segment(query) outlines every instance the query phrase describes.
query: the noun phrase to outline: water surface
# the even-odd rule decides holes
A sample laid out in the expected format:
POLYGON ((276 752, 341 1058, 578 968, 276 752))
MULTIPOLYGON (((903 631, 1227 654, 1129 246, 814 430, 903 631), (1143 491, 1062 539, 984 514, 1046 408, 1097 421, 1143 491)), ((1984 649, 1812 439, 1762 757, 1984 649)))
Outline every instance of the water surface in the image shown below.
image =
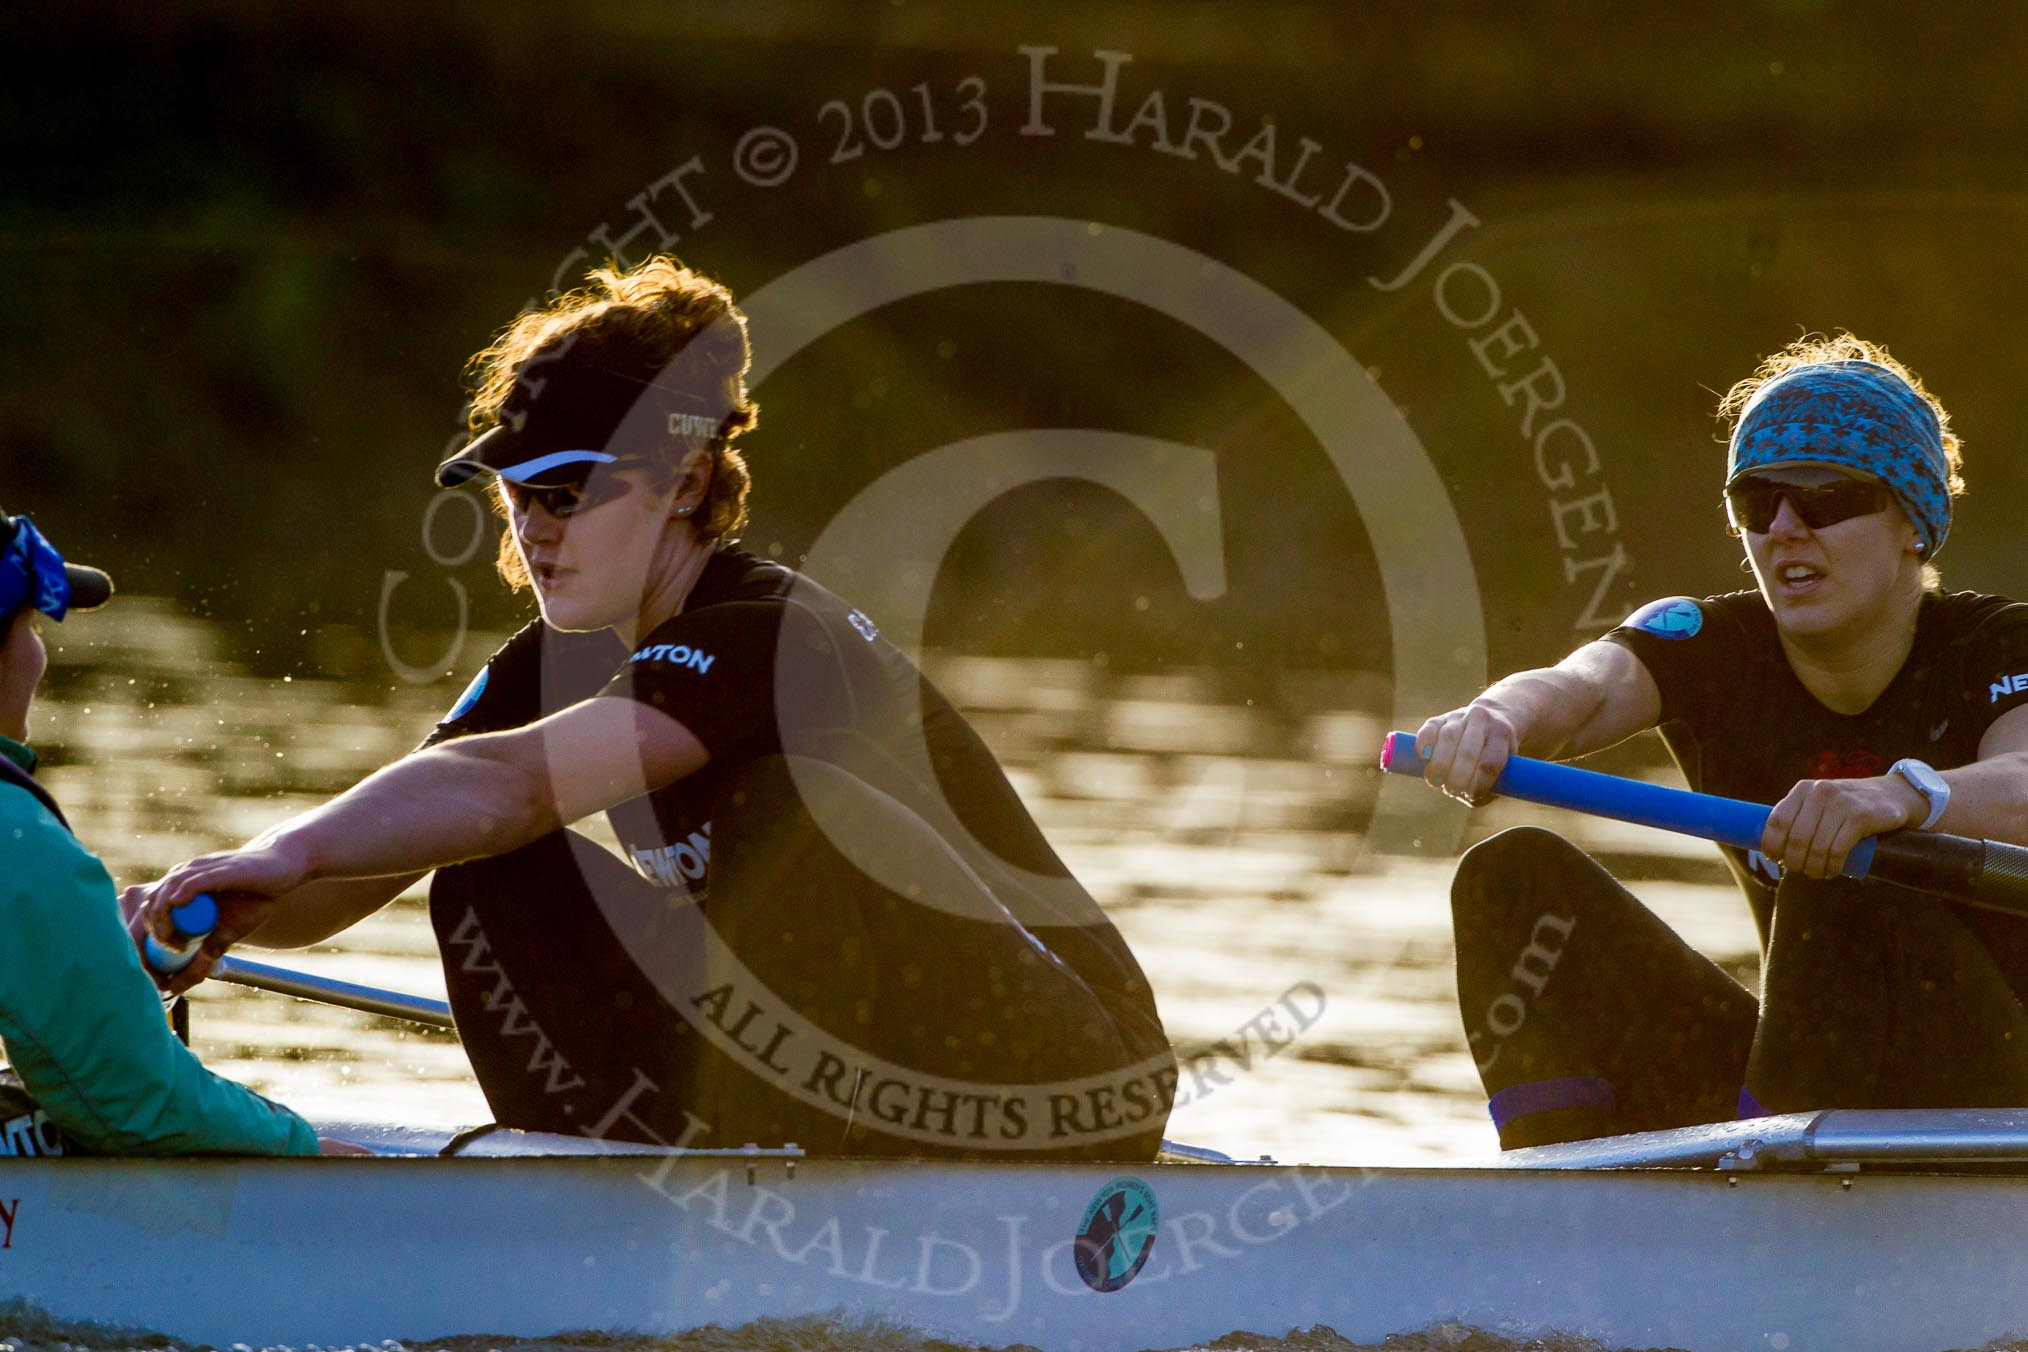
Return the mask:
MULTIPOLYGON (((1150 975, 1167 1027, 1182 1050, 1214 1049, 1169 1135, 1240 1157, 1371 1164, 1423 1162, 1496 1149, 1455 1006, 1446 897, 1450 860, 1367 857, 1359 834, 1378 786, 1374 758, 1387 722, 1369 700, 1385 684, 1352 672, 1290 674, 1276 703, 1229 695, 1218 672, 1123 675, 1086 662, 984 658, 932 653, 924 664, 982 730, 1061 854, 1120 925, 1150 975), (1298 985, 1321 992, 1322 1013, 1294 1044, 1267 1056, 1233 1040, 1236 1030, 1298 985)), ((232 658, 229 631, 146 598, 122 596, 117 607, 52 630, 52 669, 33 731, 48 783, 85 839, 122 882, 149 879, 180 859, 235 843, 347 786, 415 744, 451 702, 498 636, 468 635, 459 673, 431 686, 408 685, 392 673, 372 635, 334 631, 318 636, 324 674, 266 679, 232 658)), ((473 1124, 489 1118, 455 1038, 402 1023, 208 982, 193 998, 194 1045, 211 1065, 318 1118, 473 1124)), ((1650 905, 1751 984, 1753 926, 1709 847, 1658 833, 1562 819, 1555 824, 1609 855, 1650 905)), ((442 996, 443 986, 420 887, 323 949, 262 957, 341 978, 442 996)), ((1505 802, 1473 814, 1471 836, 1546 814, 1505 802)))

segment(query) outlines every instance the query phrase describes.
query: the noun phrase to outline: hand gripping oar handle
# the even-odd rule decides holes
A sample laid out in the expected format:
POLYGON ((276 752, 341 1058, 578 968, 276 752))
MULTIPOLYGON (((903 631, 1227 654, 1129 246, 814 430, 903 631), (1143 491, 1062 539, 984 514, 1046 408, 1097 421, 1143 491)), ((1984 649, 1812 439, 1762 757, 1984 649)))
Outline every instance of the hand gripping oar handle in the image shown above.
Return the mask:
POLYGON ((164 944, 150 931, 145 935, 144 952, 148 965, 165 978, 179 972, 195 958, 204 940, 218 924, 219 913, 216 901, 210 893, 200 893, 170 912, 172 928, 179 941, 174 947, 164 944))
MULTIPOLYGON (((420 996, 377 988, 221 955, 212 970, 213 977, 235 984, 443 1028, 456 1028, 448 1003, 420 996)), ((181 943, 174 947, 161 943, 150 931, 143 946, 148 966, 167 977, 187 967, 220 919, 216 901, 210 893, 201 893, 171 912, 172 926, 181 943)))
MULTIPOLYGON (((1681 833, 1745 849, 1759 848, 1771 806, 1655 785, 1552 762, 1513 755, 1494 784, 1496 793, 1522 800, 1681 833)), ((1992 908, 2028 916, 2028 849, 2006 843, 1915 831, 1898 831, 1860 841, 1847 856, 1844 875, 1857 878, 1870 877, 1992 908)), ((1425 766, 1411 733, 1390 732, 1380 757, 1383 771, 1420 777, 1425 766)))

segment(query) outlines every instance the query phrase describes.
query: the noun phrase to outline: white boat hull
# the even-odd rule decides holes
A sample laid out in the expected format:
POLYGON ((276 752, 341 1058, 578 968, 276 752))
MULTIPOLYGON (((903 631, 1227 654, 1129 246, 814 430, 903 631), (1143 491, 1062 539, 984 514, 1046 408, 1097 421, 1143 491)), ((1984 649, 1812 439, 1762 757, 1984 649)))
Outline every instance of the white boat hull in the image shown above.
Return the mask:
POLYGON ((863 1162, 718 1155, 197 1161, 0 1161, 0 1293, 56 1314, 217 1344, 332 1344, 473 1334, 536 1336, 583 1330, 662 1332, 832 1312, 883 1319, 966 1343, 1083 1352, 1185 1346, 1238 1330, 1274 1335, 1320 1323, 1360 1343, 1454 1321, 1522 1338, 1553 1331, 1591 1336, 1610 1347, 1930 1352, 2028 1333, 2028 1177, 1999 1173, 1753 1171, 1735 1150, 1724 1169, 1453 1168, 1372 1170, 1262 1165, 1065 1166, 863 1162), (1077 1274, 1073 1244, 1094 1197, 1124 1175, 1142 1181, 1160 1213, 1143 1267, 1115 1290, 1099 1292, 1077 1274))

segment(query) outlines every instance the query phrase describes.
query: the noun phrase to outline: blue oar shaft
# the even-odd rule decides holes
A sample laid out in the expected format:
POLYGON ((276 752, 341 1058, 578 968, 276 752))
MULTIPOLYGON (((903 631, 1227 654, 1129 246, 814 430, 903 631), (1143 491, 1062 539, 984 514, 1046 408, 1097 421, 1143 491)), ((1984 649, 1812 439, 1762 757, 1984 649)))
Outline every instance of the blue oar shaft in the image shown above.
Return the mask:
POLYGON ((229 955, 218 960, 212 975, 231 983, 437 1027, 455 1028, 448 1003, 406 993, 396 992, 282 968, 229 955))
MULTIPOLYGON (((1698 837, 1745 849, 1758 849, 1772 809, 1767 805, 1661 786, 1533 758, 1510 756, 1493 789, 1501 795, 1698 837)), ((1389 735, 1383 754, 1382 767, 1392 773, 1420 775, 1425 767, 1412 734, 1397 732, 1389 735)), ((1853 877, 1866 877, 1874 856, 1874 840, 1862 840, 1848 855, 1844 873, 1853 877)))

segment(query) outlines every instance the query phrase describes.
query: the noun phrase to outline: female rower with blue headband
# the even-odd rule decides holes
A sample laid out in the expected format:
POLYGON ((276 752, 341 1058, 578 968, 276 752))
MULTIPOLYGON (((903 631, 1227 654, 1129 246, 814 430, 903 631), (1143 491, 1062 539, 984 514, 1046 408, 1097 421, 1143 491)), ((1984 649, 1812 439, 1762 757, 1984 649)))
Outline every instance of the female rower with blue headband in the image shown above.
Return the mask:
POLYGON ((1553 667, 1510 675, 1466 706, 1431 719, 1417 733, 1430 782, 1468 803, 1483 803, 1509 755, 1576 757, 1656 726, 1693 789, 1776 805, 1758 851, 1725 850, 1762 935, 1762 992, 1759 1001, 1671 931, 1587 855, 1545 830, 1511 829, 1468 851, 1453 884, 1459 990, 1468 1038, 1504 1148, 1826 1107, 2028 1106, 2028 922, 1836 875, 1858 840, 1905 827, 2028 843, 2028 607, 2000 597, 1942 590, 1935 564, 1961 491, 1959 440, 1919 379, 1875 344, 1842 335, 1797 341, 1732 389, 1719 410, 1732 423, 1723 504, 1757 588, 1718 597, 1660 599, 1553 667))

